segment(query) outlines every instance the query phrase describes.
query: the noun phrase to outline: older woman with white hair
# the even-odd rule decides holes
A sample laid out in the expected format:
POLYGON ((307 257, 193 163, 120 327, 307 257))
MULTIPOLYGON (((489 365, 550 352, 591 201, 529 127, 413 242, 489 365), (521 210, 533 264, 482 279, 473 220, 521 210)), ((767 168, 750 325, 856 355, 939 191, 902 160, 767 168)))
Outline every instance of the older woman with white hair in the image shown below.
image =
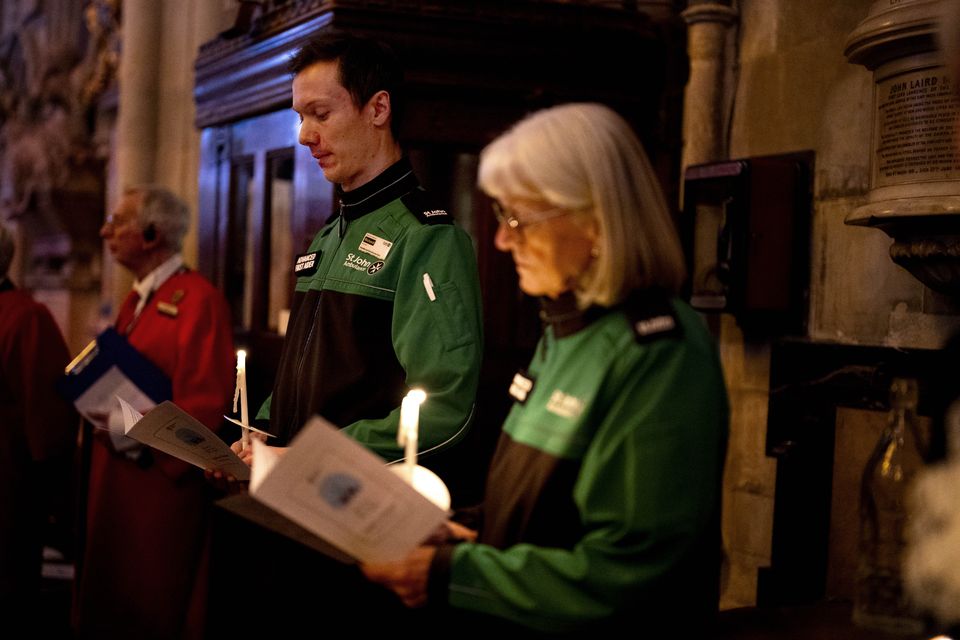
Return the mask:
POLYGON ((697 314, 675 296, 685 276, 681 248, 665 202, 642 147, 627 123, 610 109, 596 104, 572 104, 540 111, 520 122, 482 151, 479 186, 495 200, 497 248, 512 253, 523 292, 542 298, 543 336, 530 366, 514 376, 509 392, 516 402, 506 420, 490 470, 476 534, 451 523, 451 539, 437 546, 423 546, 402 562, 363 567, 368 577, 393 589, 409 607, 428 604, 442 614, 469 618, 471 626, 517 625, 549 633, 629 626, 643 636, 689 635, 706 625, 717 607, 720 548, 719 521, 721 482, 727 430, 727 400, 715 346, 697 314))

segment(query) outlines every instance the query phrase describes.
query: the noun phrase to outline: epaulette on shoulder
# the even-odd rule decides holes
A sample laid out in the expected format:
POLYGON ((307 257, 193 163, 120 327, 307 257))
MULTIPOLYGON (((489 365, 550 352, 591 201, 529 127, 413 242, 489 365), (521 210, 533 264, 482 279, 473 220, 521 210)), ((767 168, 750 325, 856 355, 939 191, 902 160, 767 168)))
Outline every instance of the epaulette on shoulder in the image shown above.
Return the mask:
POLYGON ((625 303, 625 312, 633 330, 635 339, 639 343, 646 343, 665 338, 680 338, 683 333, 679 319, 671 303, 669 294, 659 289, 652 289, 632 294, 625 303))
POLYGON ((453 218, 445 208, 439 205, 431 198, 430 194, 421 188, 418 188, 401 197, 403 203, 417 218, 421 223, 430 225, 443 224, 453 224, 453 218))

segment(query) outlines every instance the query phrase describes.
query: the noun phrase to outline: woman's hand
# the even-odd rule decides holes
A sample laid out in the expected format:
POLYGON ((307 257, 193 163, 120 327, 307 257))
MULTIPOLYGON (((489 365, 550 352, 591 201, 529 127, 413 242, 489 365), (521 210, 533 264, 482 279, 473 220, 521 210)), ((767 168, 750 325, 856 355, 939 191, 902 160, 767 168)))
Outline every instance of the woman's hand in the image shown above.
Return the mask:
POLYGON ((471 529, 453 521, 448 520, 442 524, 425 540, 420 544, 430 546, 435 546, 446 543, 462 541, 473 542, 477 539, 477 531, 471 529))
POLYGON ((436 552, 436 547, 418 547, 405 558, 397 562, 363 564, 359 566, 367 578, 373 582, 383 585, 394 592, 406 606, 413 608, 424 606, 427 602, 427 590, 429 569, 436 552))
POLYGON ((478 532, 456 522, 448 520, 445 524, 449 532, 449 536, 450 540, 456 541, 475 542, 477 538, 478 532))

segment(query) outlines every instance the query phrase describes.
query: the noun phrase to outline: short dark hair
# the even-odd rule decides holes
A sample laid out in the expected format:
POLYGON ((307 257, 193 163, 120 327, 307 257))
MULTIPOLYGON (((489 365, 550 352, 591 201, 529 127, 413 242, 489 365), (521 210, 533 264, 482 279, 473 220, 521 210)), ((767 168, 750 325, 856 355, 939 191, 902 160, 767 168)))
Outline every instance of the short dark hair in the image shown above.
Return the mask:
POLYGON ((350 94, 358 109, 366 104, 375 93, 382 90, 390 94, 391 114, 391 132, 397 137, 404 105, 403 84, 403 69, 397 56, 391 47, 383 42, 336 30, 327 30, 306 43, 289 61, 288 70, 295 76, 315 63, 337 61, 339 66, 339 82, 350 94))

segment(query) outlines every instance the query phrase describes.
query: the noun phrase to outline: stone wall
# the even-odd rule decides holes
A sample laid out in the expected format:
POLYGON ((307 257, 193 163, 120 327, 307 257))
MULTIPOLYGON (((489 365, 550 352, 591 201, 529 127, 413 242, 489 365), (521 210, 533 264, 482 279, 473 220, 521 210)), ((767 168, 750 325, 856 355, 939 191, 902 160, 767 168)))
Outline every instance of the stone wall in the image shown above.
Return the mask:
MULTIPOLYGON (((872 76, 865 68, 849 64, 843 55, 845 38, 866 15, 873 0, 741 0, 735 69, 735 90, 728 149, 730 159, 807 150, 816 152, 808 336, 813 340, 904 347, 936 348, 958 324, 960 313, 955 303, 930 291, 888 258, 892 240, 878 229, 848 226, 842 221, 855 207, 863 203, 868 188, 872 118, 872 76)), ((745 339, 731 319, 723 319, 720 342, 732 406, 731 436, 725 483, 724 533, 728 564, 722 600, 724 608, 755 603, 757 569, 769 562, 776 462, 765 455, 770 342, 745 339)))

